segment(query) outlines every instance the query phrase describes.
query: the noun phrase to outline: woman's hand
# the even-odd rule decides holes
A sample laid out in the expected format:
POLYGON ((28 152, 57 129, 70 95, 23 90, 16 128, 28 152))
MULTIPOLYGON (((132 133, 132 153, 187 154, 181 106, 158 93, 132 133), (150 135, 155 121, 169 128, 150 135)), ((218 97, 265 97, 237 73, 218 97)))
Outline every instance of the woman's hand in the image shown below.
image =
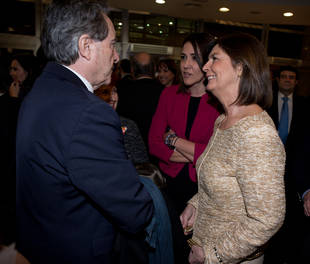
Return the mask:
POLYGON ((188 258, 190 264, 203 264, 205 259, 205 257, 203 249, 201 247, 194 245, 193 245, 190 252, 189 256, 189 260, 188 258))
POLYGON ((13 81, 9 88, 9 93, 11 97, 18 97, 20 90, 20 83, 16 81, 13 81))
POLYGON ((194 223, 196 215, 196 209, 193 205, 189 204, 188 204, 186 208, 184 210, 180 217, 180 219, 184 232, 185 235, 187 235, 191 233, 194 223))

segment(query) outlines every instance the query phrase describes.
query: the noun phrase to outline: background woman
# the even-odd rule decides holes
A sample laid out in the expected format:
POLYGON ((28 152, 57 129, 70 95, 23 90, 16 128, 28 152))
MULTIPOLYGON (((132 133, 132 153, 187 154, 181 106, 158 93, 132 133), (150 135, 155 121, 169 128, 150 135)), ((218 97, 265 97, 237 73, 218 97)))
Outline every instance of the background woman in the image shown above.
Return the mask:
POLYGON ((179 218, 179 216, 185 208, 187 202, 197 191, 196 174, 195 167, 196 161, 205 148, 212 134, 214 123, 218 115, 218 111, 213 106, 208 103, 209 96, 206 92, 206 88, 205 83, 206 79, 202 69, 203 63, 206 62, 208 54, 208 45, 211 39, 209 35, 201 33, 191 35, 184 40, 181 56, 180 68, 183 79, 182 85, 174 85, 166 87, 162 93, 155 113, 153 117, 149 135, 149 145, 150 153, 159 159, 159 166, 166 179, 167 183, 166 194, 171 208, 170 212, 174 210, 177 217, 171 216, 173 222, 172 226, 175 230, 175 250, 176 263, 187 263, 187 254, 186 242, 179 218), (186 246, 182 245, 183 241, 186 246))
POLYGON ((185 207, 187 202, 197 190, 195 166, 196 160, 203 151, 208 142, 213 130, 214 122, 218 115, 217 110, 207 102, 209 97, 206 92, 205 81, 205 77, 202 71, 202 64, 206 61, 208 52, 208 44, 211 39, 209 35, 201 33, 191 35, 184 40, 181 56, 180 68, 183 79, 183 85, 173 85, 165 88, 161 95, 156 112, 153 118, 149 135, 149 143, 150 153, 159 158, 159 166, 162 171, 167 177, 167 189, 169 196, 174 202, 178 212, 181 213, 185 207), (170 140, 171 145, 167 145, 165 141, 168 129, 171 135, 170 140))
MULTIPOLYGON (((129 159, 136 165, 138 164, 149 163, 149 159, 145 145, 139 130, 135 122, 130 119, 126 118, 120 116, 121 126, 124 136, 124 143, 126 152, 129 159)), ((95 94, 108 103, 112 106, 115 111, 118 104, 118 95, 116 86, 112 85, 102 86, 96 90, 95 89, 95 94)))
POLYGON ((273 236, 283 223, 285 211, 285 199, 283 178, 285 161, 285 152, 273 122, 265 110, 271 103, 272 98, 271 83, 268 64, 264 49, 260 42, 252 36, 241 33, 220 38, 214 41, 212 50, 209 56, 209 60, 203 68, 208 79, 207 90, 211 91, 219 100, 223 106, 225 113, 218 118, 215 124, 215 131, 206 149, 197 162, 197 171, 199 182, 199 191, 190 201, 187 207, 181 216, 183 228, 194 226, 193 237, 191 241, 192 249, 188 259, 191 264, 203 263, 207 264, 222 263, 263 263, 262 246, 273 236))
POLYGON ((179 84, 178 67, 174 61, 173 59, 161 59, 158 64, 158 71, 157 69, 158 75, 158 79, 160 83, 166 87, 173 85, 179 84))
POLYGON ((9 88, 9 93, 11 97, 23 99, 30 90, 35 80, 36 76, 38 72, 38 67, 35 56, 28 54, 18 54, 13 56, 10 65, 10 70, 9 72, 12 79, 12 82, 9 88))

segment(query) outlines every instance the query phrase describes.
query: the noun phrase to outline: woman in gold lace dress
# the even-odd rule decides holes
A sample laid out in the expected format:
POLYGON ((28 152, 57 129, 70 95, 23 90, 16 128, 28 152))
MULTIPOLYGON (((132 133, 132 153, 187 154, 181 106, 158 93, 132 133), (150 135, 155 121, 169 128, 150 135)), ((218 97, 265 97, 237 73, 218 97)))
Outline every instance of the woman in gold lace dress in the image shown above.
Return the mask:
POLYGON ((263 46, 255 37, 240 33, 224 36, 215 40, 212 46, 208 61, 203 68, 208 79, 207 89, 219 99, 225 111, 215 122, 214 132, 207 147, 198 160, 196 166, 198 178, 198 193, 189 201, 188 205, 180 217, 184 230, 193 227, 193 236, 190 242, 191 246, 191 252, 188 259, 191 264, 240 263, 263 264, 263 250, 264 246, 280 227, 284 219, 285 209, 285 199, 283 178, 285 161, 285 152, 272 120, 265 111, 272 101, 271 82, 269 68, 263 46))

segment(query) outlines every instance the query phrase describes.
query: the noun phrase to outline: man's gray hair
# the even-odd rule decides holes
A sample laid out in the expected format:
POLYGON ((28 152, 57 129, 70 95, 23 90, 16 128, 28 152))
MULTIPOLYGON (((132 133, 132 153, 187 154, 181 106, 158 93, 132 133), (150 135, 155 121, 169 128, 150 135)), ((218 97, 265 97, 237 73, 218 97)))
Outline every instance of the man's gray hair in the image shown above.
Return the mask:
POLYGON ((42 27, 41 38, 41 43, 44 53, 48 60, 52 60, 65 65, 70 65, 76 62, 79 56, 78 47, 79 38, 84 34, 88 34, 94 41, 102 41, 108 36, 108 26, 104 14, 108 11, 106 1, 94 0, 54 0, 47 8, 42 27))

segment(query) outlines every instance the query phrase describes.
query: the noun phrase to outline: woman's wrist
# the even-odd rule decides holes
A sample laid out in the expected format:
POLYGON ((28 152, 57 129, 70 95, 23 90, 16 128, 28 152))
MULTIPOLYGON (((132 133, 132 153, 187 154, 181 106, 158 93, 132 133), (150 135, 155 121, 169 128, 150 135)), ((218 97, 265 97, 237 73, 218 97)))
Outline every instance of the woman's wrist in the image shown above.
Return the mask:
POLYGON ((168 134, 165 139, 164 143, 171 149, 174 149, 175 147, 175 145, 174 147, 175 143, 178 138, 176 134, 174 133, 172 134, 168 134))

